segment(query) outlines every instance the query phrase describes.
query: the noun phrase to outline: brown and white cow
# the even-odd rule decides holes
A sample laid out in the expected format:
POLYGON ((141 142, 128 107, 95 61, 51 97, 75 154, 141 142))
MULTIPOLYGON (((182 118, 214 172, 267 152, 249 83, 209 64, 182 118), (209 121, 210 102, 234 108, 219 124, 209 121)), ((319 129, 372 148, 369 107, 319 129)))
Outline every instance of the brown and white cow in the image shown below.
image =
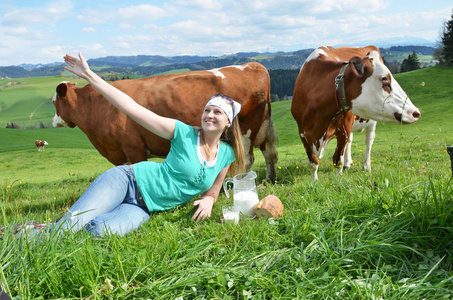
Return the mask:
POLYGON ((44 148, 44 147, 49 144, 45 141, 37 140, 36 139, 35 144, 36 146, 38 151, 45 151, 44 148))
MULTIPOLYGON (((218 93, 227 95, 243 105, 239 117, 248 169, 254 161, 253 147, 259 147, 264 155, 267 166, 267 180, 275 181, 275 167, 278 157, 276 146, 277 138, 271 115, 270 94, 270 80, 268 72, 264 66, 258 63, 251 62, 246 64, 226 67, 205 71, 195 71, 177 74, 156 76, 142 79, 116 81, 111 84, 129 95, 140 104, 163 116, 175 118, 193 126, 201 126, 201 115, 205 105, 211 96, 218 93)), ((143 161, 150 157, 166 157, 171 143, 149 132, 116 109, 90 85, 80 88, 71 83, 64 82, 57 86, 53 102, 57 112, 53 120, 53 127, 62 126, 79 127, 88 137, 97 150, 112 163, 116 165, 143 161)))
MULTIPOLYGON (((339 48, 321 47, 313 51, 304 63, 296 80, 293 96, 291 111, 298 125, 300 137, 307 153, 312 170, 313 179, 318 179, 317 173, 319 161, 330 139, 335 136, 337 140, 337 146, 333 159, 334 164, 340 173, 343 167, 345 147, 353 130, 369 127, 369 132, 367 136, 367 150, 368 156, 374 136, 375 122, 361 124, 354 121, 356 116, 363 121, 370 120, 409 124, 417 121, 420 117, 420 111, 415 107, 384 64, 378 48, 374 46, 369 46, 364 48, 344 47, 339 48)), ((364 168, 369 168, 369 158, 364 161, 364 168)), ((351 163, 349 154, 347 164, 351 163)))

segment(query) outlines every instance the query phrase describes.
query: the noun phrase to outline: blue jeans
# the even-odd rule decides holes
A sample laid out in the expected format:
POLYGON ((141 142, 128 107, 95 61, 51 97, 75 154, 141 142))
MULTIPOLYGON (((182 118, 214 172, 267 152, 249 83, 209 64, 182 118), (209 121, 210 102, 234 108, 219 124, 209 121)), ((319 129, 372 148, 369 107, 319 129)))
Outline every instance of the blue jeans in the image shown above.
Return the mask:
POLYGON ((137 228, 142 224, 148 221, 150 217, 147 208, 143 207, 137 200, 140 195, 135 182, 135 177, 130 166, 123 165, 115 167, 103 173, 95 180, 62 218, 56 224, 57 229, 69 230, 76 232, 83 228, 89 232, 96 236, 102 236, 109 233, 123 235, 137 228))

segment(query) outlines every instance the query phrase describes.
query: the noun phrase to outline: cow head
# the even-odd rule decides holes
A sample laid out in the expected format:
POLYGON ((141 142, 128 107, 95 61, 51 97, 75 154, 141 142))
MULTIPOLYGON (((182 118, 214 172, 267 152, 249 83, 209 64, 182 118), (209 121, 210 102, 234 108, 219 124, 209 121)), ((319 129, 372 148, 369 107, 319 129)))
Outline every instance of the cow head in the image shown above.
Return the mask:
POLYGON ((381 121, 408 124, 415 122, 420 118, 420 112, 418 108, 414 106, 409 98, 394 78, 389 70, 380 59, 378 52, 372 50, 365 58, 361 59, 355 57, 350 60, 349 73, 352 75, 346 80, 350 81, 345 84, 346 89, 351 86, 355 92, 350 90, 354 95, 352 97, 352 105, 351 109, 352 113, 363 118, 381 121), (362 88, 356 89, 360 86, 362 88))
POLYGON ((68 127, 73 128, 77 126, 71 120, 69 110, 71 103, 69 103, 68 95, 69 89, 73 89, 76 84, 71 82, 66 82, 64 81, 57 86, 56 91, 53 97, 53 103, 56 109, 56 113, 52 120, 53 127, 68 127))

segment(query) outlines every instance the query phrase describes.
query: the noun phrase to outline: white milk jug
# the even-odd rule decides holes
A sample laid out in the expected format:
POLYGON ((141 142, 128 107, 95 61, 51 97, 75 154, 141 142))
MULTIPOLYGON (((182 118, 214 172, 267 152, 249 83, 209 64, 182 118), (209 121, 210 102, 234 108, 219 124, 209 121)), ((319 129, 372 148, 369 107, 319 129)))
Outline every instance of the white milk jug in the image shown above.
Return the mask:
POLYGON ((253 215, 253 208, 259 201, 259 200, 256 188, 255 179, 257 178, 257 174, 252 171, 248 173, 241 173, 237 175, 232 178, 226 178, 223 184, 224 190, 229 199, 229 194, 227 188, 228 183, 233 183, 233 206, 235 211, 238 211, 245 215, 253 215))

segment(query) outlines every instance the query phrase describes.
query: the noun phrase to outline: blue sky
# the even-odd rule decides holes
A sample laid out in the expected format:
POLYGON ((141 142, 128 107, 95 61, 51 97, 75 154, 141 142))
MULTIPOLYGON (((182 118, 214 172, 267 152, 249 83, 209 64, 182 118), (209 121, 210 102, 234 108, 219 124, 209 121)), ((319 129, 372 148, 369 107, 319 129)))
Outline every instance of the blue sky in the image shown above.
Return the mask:
POLYGON ((156 1, 78 0, 33 1, 27 0, 0 0, 0 67, 25 63, 48 63, 61 61, 64 54, 82 52, 87 59, 112 55, 160 55, 164 56, 187 55, 212 55, 217 56, 230 53, 254 51, 291 51, 328 45, 333 46, 349 45, 354 46, 373 44, 381 46, 391 39, 394 44, 412 37, 434 43, 438 40, 442 24, 451 18, 453 6, 452 0, 420 1, 416 0, 246 0, 221 1, 217 0, 160 0, 156 1))

